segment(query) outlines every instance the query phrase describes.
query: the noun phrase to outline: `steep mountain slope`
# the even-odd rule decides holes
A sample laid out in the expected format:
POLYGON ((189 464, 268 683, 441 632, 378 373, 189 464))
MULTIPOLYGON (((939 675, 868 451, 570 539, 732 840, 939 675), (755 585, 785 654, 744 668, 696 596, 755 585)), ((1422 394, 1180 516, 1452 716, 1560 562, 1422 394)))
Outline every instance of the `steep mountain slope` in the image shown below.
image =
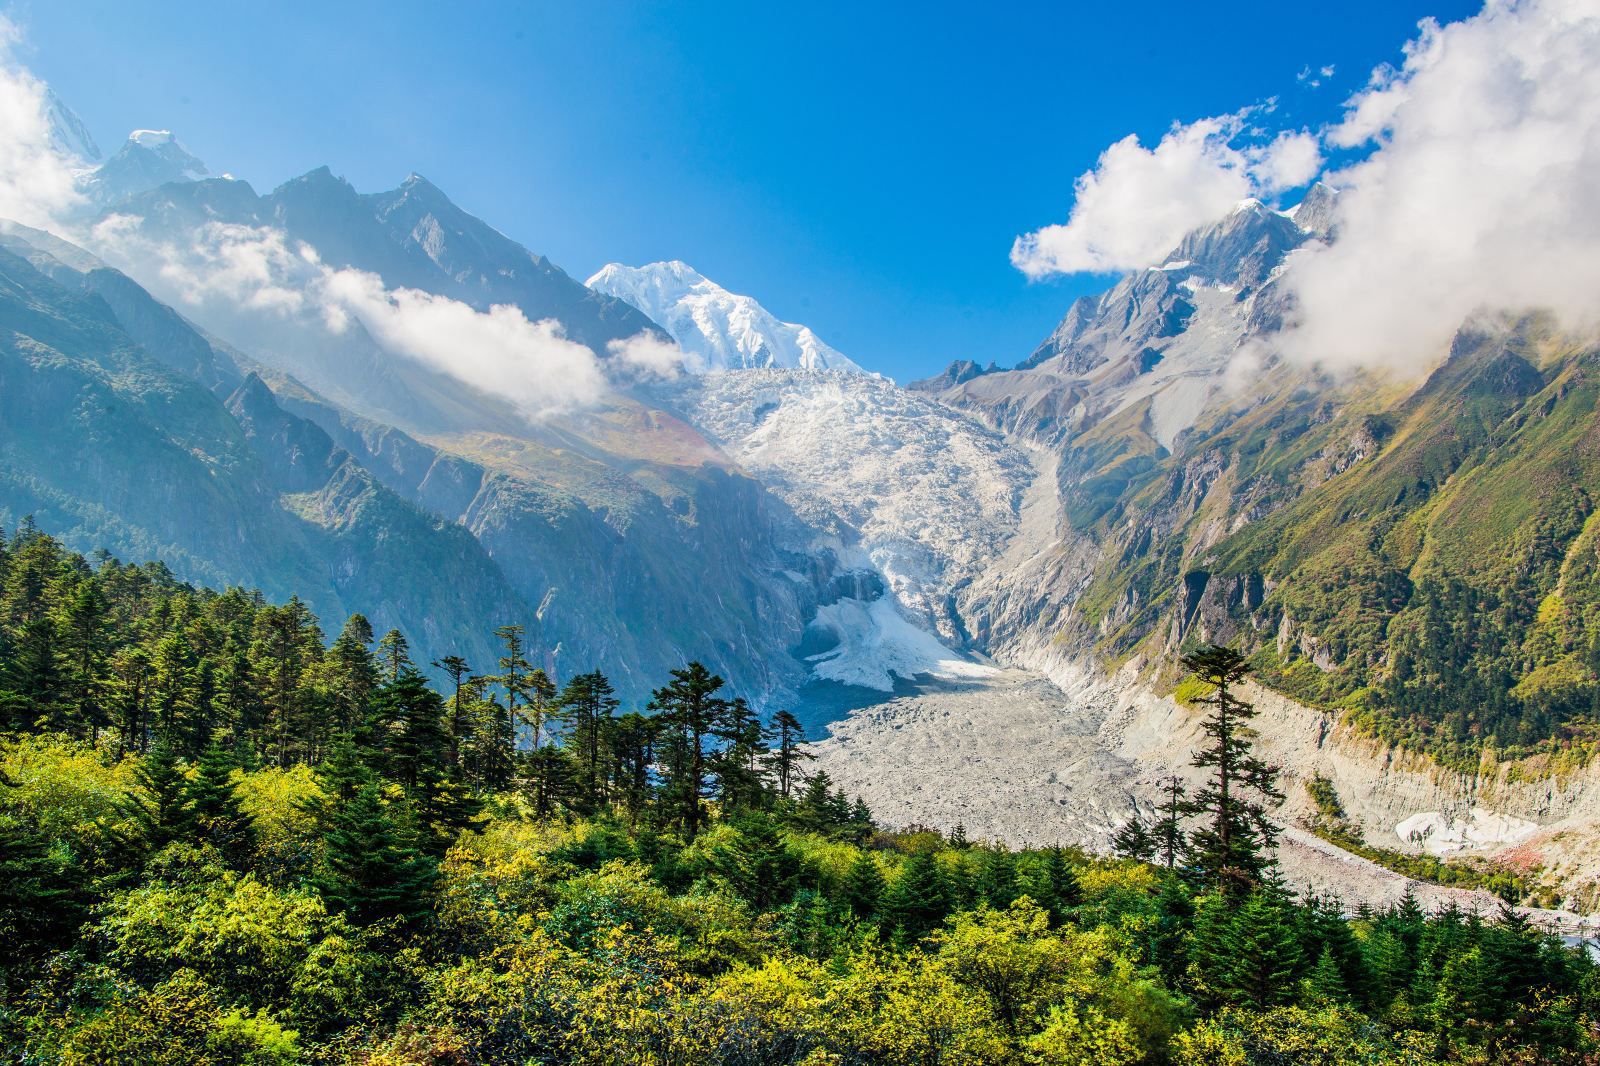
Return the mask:
POLYGON ((962 609, 995 638, 990 652, 1041 665, 1077 659, 1166 662, 1180 645, 1199 640, 1241 641, 1254 652, 1264 681, 1315 705, 1340 708, 1367 728, 1447 756, 1473 759, 1484 744, 1519 752, 1589 730, 1600 607, 1592 582, 1590 515, 1595 491, 1593 345, 1561 336, 1537 318, 1470 324, 1432 375, 1419 384, 1363 374, 1338 379, 1276 359, 1270 337, 1290 306, 1277 280, 1287 254, 1333 232, 1332 195, 1319 187, 1289 216, 1250 201, 1186 238, 1162 266, 1132 274, 1099 299, 1079 300, 1040 349, 1014 371, 937 379, 923 386, 996 425, 1046 446, 1055 459, 1060 522, 1026 553, 1027 564, 970 587, 962 609))
MULTIPOLYGON (((793 691, 807 671, 792 655, 835 565, 790 550, 809 541, 788 509, 679 416, 627 391, 625 373, 615 385, 602 382, 577 410, 531 414, 487 377, 457 374, 454 361, 480 359, 473 346, 497 343, 505 334, 570 351, 605 350, 609 342, 659 332, 637 309, 586 288, 454 206, 437 189, 417 177, 390 193, 362 196, 323 168, 259 198, 246 184, 228 180, 174 183, 118 203, 92 230, 97 248, 213 331, 241 345, 235 362, 254 368, 288 408, 320 426, 384 486, 474 537, 528 607, 545 663, 562 675, 601 666, 629 698, 643 699, 669 670, 700 657, 756 699, 793 691), (330 322, 329 285, 367 280, 382 289, 360 295, 392 328, 379 337, 354 314, 330 322), (428 329, 442 358, 420 360, 397 332, 428 329), (232 288, 241 271, 250 278, 247 290, 232 288), (426 316, 443 310, 444 326, 426 316)), ((504 369, 541 385, 536 372, 510 363, 504 369)))
POLYGON ((618 263, 608 264, 586 282, 591 289, 621 299, 663 325, 683 350, 698 359, 701 370, 716 371, 744 368, 861 370, 854 362, 821 341, 809 327, 780 321, 751 297, 735 294, 715 284, 679 260, 631 268, 618 263))
MULTIPOLYGON (((15 232, 0 255, 0 514, 10 524, 27 514, 84 550, 106 548, 126 557, 159 557, 184 578, 255 587, 281 597, 298 588, 327 623, 338 625, 349 612, 362 611, 380 628, 399 627, 411 634, 420 657, 457 651, 486 655, 490 619, 513 620, 527 613, 496 568, 468 535, 410 506, 381 485, 314 425, 282 410, 253 375, 224 398, 181 371, 208 344, 174 317, 157 323, 159 306, 129 281, 103 269, 83 274, 35 248, 29 260, 15 254, 15 232), (115 305, 98 295, 101 288, 116 292, 115 305), (125 327, 117 307, 136 324, 125 327)), ((213 352, 212 368, 226 360, 213 352)))

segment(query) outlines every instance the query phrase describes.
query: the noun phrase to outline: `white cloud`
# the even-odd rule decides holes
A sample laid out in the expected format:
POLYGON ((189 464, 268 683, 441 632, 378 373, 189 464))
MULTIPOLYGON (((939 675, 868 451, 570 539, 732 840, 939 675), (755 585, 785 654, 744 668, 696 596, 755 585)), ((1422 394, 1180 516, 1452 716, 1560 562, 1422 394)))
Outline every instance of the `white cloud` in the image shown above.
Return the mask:
POLYGON ((1254 131, 1246 129, 1247 120, 1262 108, 1176 125, 1150 150, 1131 135, 1105 149, 1094 169, 1080 176, 1075 183, 1075 199, 1068 221, 1017 238, 1010 253, 1013 264, 1031 278, 1066 273, 1128 270, 1153 265, 1177 244, 1188 231, 1225 213, 1236 202, 1251 197, 1268 197, 1310 181, 1321 167, 1322 157, 1316 138, 1306 131, 1285 131, 1265 143, 1238 143, 1254 131))
POLYGON ((1298 305, 1296 320, 1280 339, 1287 354, 1334 366, 1370 365, 1420 372, 1439 360, 1455 330, 1478 310, 1550 308, 1573 327, 1592 326, 1600 309, 1600 11, 1591 0, 1491 0, 1480 15, 1447 26, 1425 21, 1398 69, 1382 67, 1348 104, 1344 121, 1326 135, 1331 145, 1376 145, 1370 156, 1331 178, 1340 186, 1340 238, 1329 247, 1314 246, 1295 256, 1287 275, 1298 305))
POLYGON ((593 350, 563 336, 560 324, 552 319, 532 322, 514 305, 495 305, 483 313, 459 301, 415 289, 386 289, 378 275, 352 269, 325 272, 319 287, 327 302, 351 314, 385 349, 404 354, 482 390, 508 398, 526 415, 537 418, 590 406, 599 401, 608 388, 593 350))
POLYGON ((75 184, 73 160, 57 146, 52 135, 47 87, 17 62, 14 51, 21 35, 14 23, 0 14, 0 144, 6 147, 0 154, 0 216, 46 228, 71 211, 82 200, 75 184))
POLYGON ((608 342, 608 351, 621 367, 641 376, 669 380, 677 378, 681 372, 700 373, 705 369, 705 359, 696 353, 685 352, 676 342, 650 332, 641 331, 630 338, 608 342))
MULTIPOLYGON (((446 374, 487 393, 507 398, 528 418, 538 419, 591 406, 602 400, 608 388, 598 358, 590 348, 564 337, 556 320, 530 321, 517 307, 497 304, 484 313, 462 302, 420 290, 386 287, 378 275, 354 269, 333 269, 307 244, 292 245, 280 229, 211 222, 180 244, 146 237, 139 219, 112 215, 95 226, 90 243, 102 256, 150 282, 159 293, 179 303, 224 314, 234 332, 275 323, 342 334, 356 321, 384 350, 446 374)), ((664 365, 661 356, 635 344, 636 360, 664 365)))

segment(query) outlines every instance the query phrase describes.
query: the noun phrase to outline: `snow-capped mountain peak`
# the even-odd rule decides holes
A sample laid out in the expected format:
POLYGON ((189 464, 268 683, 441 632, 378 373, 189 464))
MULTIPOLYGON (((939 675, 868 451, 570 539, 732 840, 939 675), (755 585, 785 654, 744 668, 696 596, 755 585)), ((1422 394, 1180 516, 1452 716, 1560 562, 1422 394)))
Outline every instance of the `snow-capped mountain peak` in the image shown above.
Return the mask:
POLYGON ((679 260, 631 267, 618 263, 607 264, 586 282, 591 289, 628 302, 664 327, 685 351, 701 357, 708 371, 756 368, 828 369, 860 371, 860 366, 820 340, 809 327, 779 320, 751 297, 729 292, 679 260))
POLYGON ((133 130, 119 151, 85 178, 84 185, 92 203, 101 207, 108 206, 128 197, 173 181, 193 181, 206 177, 209 173, 203 162, 188 152, 170 130, 140 130, 133 130))

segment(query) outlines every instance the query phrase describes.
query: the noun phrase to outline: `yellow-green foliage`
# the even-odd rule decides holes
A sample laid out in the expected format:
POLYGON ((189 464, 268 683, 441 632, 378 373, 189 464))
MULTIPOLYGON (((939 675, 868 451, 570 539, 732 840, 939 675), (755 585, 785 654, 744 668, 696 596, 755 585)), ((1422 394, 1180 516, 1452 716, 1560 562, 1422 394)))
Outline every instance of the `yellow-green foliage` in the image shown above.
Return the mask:
POLYGON ((1417 1033, 1390 1034, 1353 1011, 1338 1007, 1310 1010, 1298 1007, 1283 1007, 1260 1013, 1228 1008, 1215 1018, 1203 1020, 1174 1040, 1174 1061, 1179 1066, 1248 1066, 1257 1062, 1316 1063, 1325 1066, 1367 1066, 1381 1062, 1387 1066, 1419 1066, 1432 1060, 1426 1041, 1417 1033))
POLYGON ((313 770, 307 765, 299 764, 286 769, 273 767, 235 775, 235 794, 244 813, 251 818, 264 868, 285 870, 307 868, 314 859, 320 843, 314 819, 306 805, 321 795, 313 770))
POLYGON ((125 802, 132 787, 132 762, 115 762, 81 742, 47 735, 25 736, 7 735, 0 738, 0 793, 5 809, 30 820, 51 841, 88 846, 101 838, 96 829, 126 829, 129 825, 125 802))
POLYGON ((65 1036, 58 1057, 51 1060, 65 1066, 110 1066, 115 1063, 148 1066, 287 1066, 303 1061, 297 1043, 299 1033, 283 1027, 267 1012, 224 1008, 213 990, 196 972, 182 969, 148 991, 120 991, 111 1005, 65 1036))
POLYGON ((1195 707, 1199 698, 1209 696, 1214 692, 1215 686, 1200 678, 1191 675, 1181 680, 1172 693, 1173 699, 1182 706, 1189 707, 1195 707))

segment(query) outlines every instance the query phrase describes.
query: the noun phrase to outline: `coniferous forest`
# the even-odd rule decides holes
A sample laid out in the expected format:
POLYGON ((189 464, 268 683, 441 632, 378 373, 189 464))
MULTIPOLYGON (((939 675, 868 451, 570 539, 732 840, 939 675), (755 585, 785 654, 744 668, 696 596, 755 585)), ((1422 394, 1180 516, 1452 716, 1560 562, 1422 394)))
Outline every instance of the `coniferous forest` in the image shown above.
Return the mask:
POLYGON ((1276 770, 1251 752, 1245 660, 1227 648, 1197 648, 1182 665, 1204 684, 1205 744, 1193 759, 1207 783, 1189 794, 1174 779, 1156 821, 1132 820, 1116 833, 1117 858, 1054 847, 1020 851, 918 827, 887 828, 811 766, 800 724, 788 713, 759 714, 699 663, 671 672, 645 707, 623 708, 602 672, 551 678, 517 626, 500 628, 497 662, 413 662, 403 633, 378 634, 358 615, 330 640, 303 603, 190 587, 159 565, 82 558, 28 525, 0 547, 0 1038, 7 1062, 87 1064, 905 1064, 1583 1063, 1596 1060, 1600 975, 1588 955, 1533 927, 1518 912, 1425 914, 1413 900, 1376 912, 1298 894, 1273 865, 1276 770))

